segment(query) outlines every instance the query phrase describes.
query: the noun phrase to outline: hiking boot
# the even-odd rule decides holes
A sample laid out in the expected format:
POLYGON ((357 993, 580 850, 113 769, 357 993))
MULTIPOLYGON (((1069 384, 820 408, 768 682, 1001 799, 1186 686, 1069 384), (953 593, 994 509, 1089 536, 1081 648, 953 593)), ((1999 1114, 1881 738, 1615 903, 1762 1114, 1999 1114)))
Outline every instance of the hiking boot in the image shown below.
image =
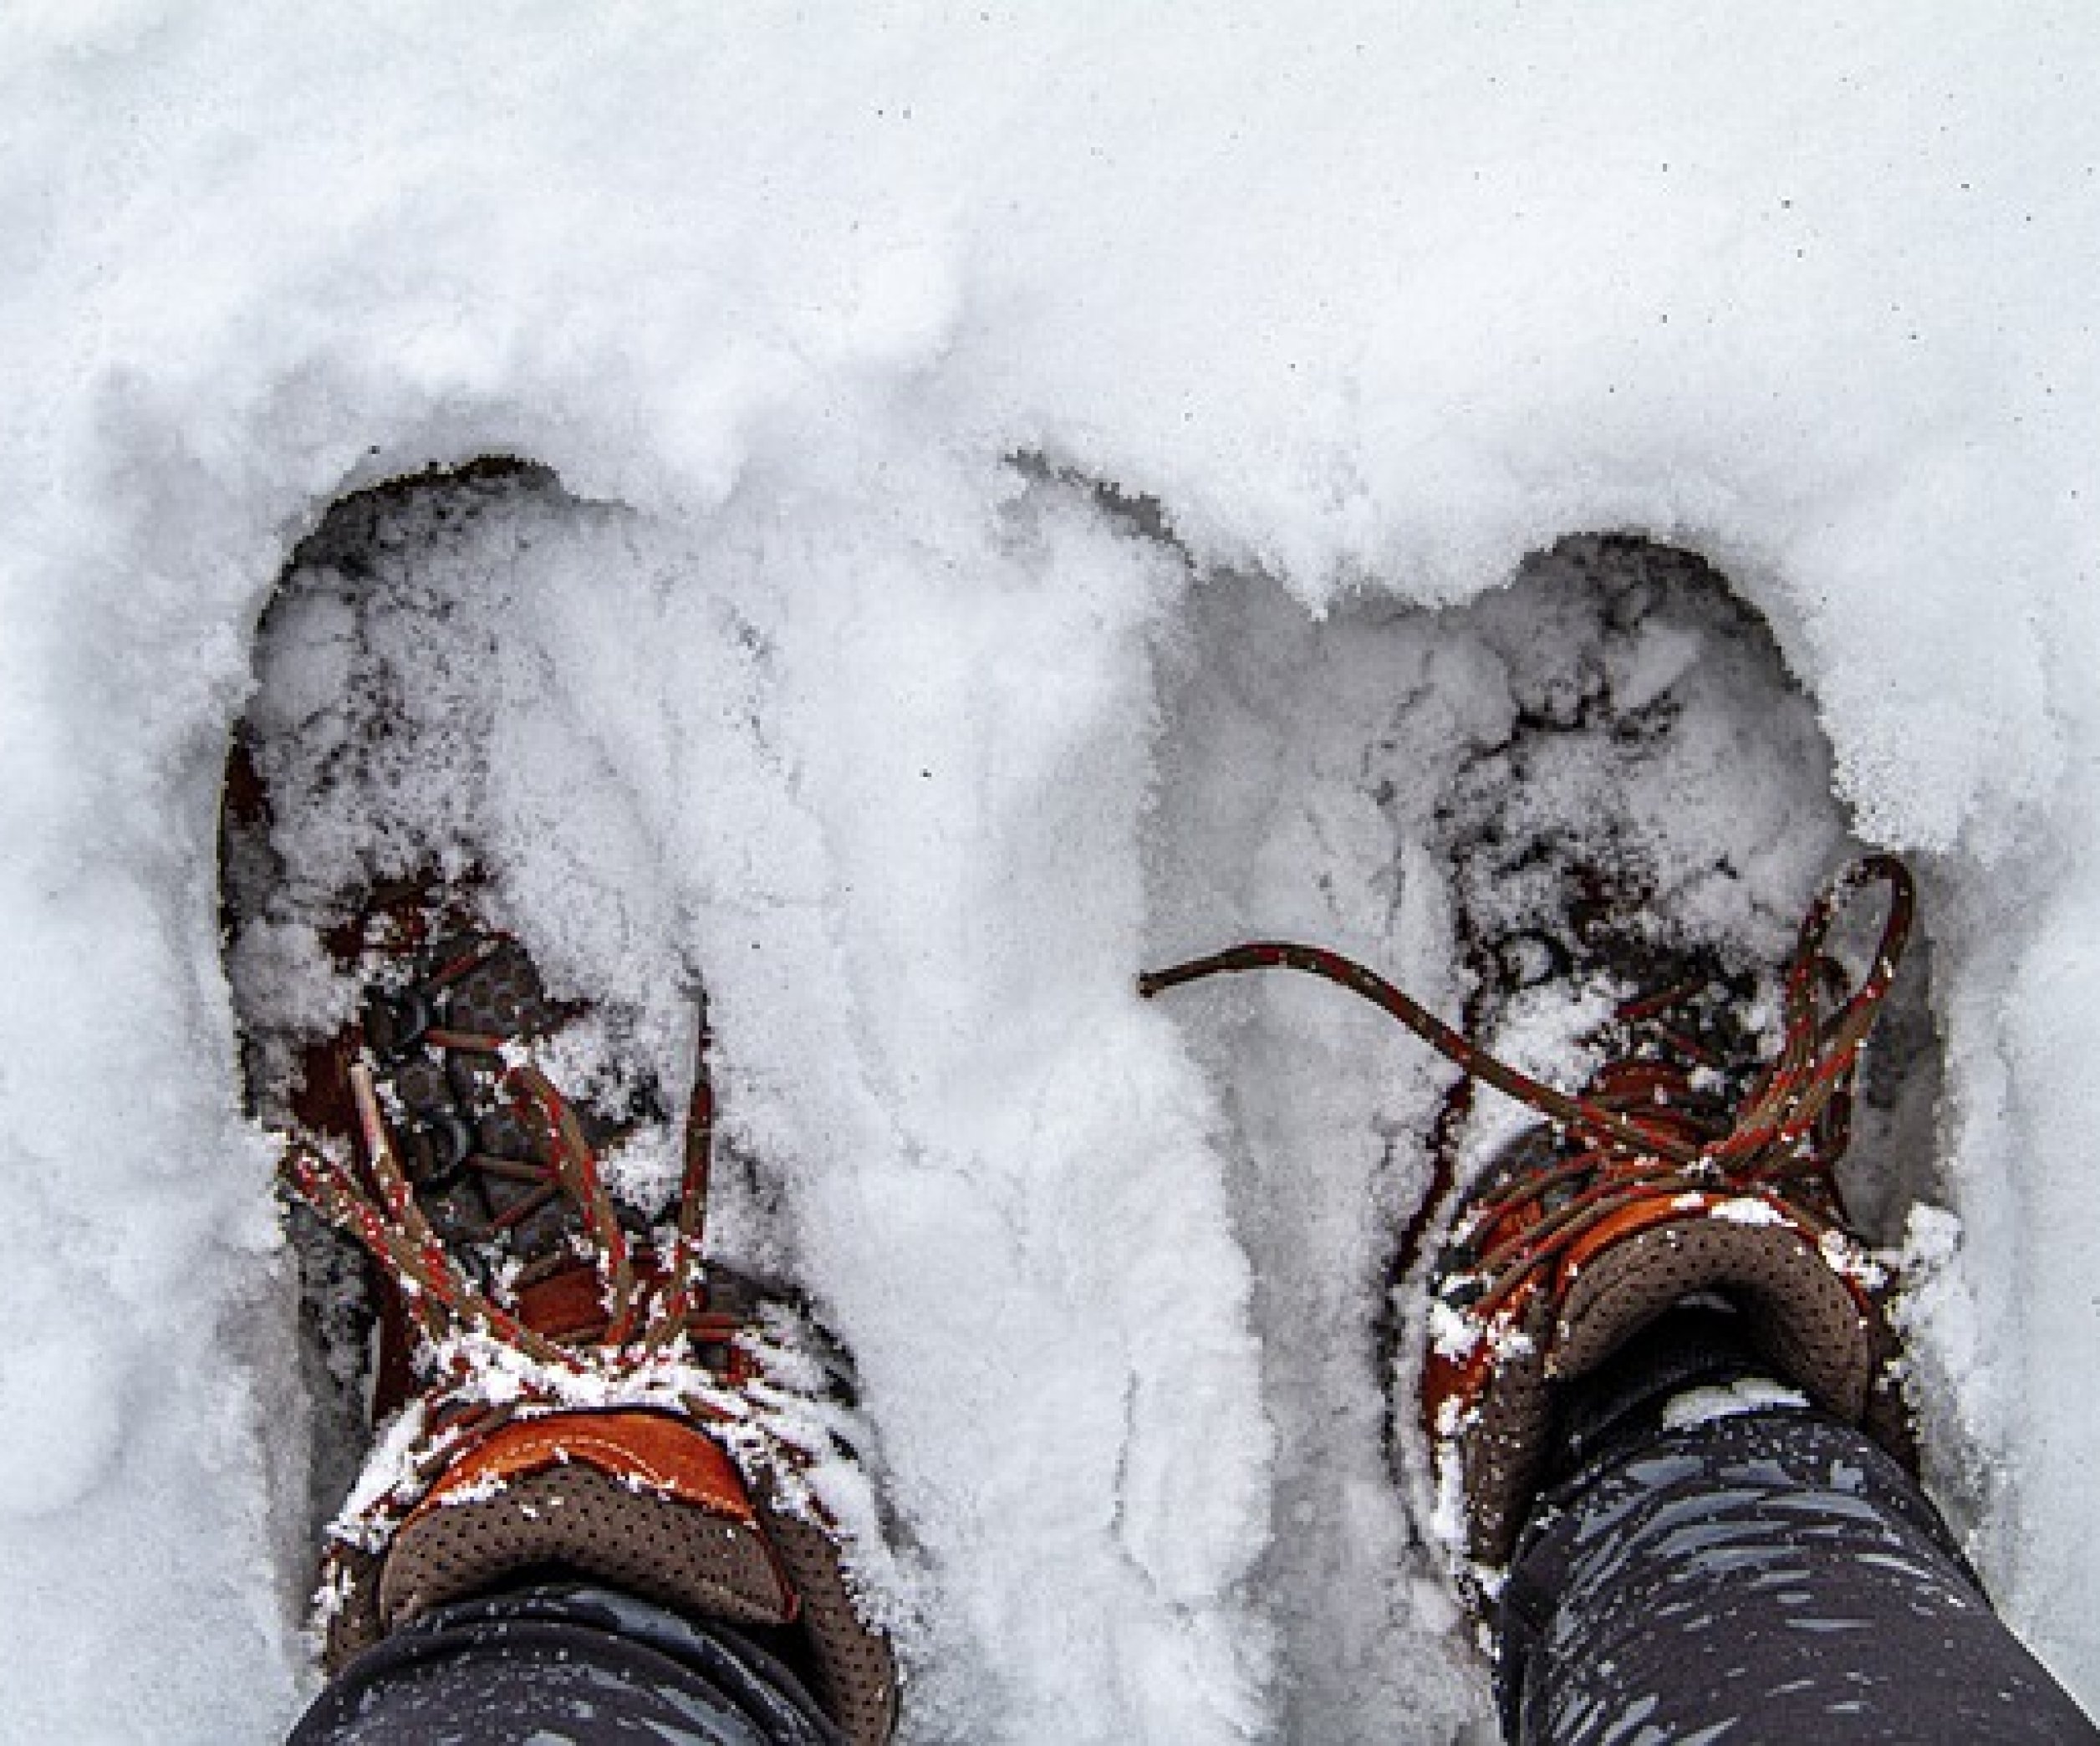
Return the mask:
MULTIPOLYGON (((1285 942, 1257 942, 1140 978, 1144 995, 1210 974, 1266 967, 1294 968, 1343 983, 1384 1008, 1465 1070, 1544 1116, 1471 1177, 1450 1155, 1464 1123, 1440 1123, 1441 1202, 1416 1228, 1399 1272, 1414 1276, 1423 1296, 1420 1414, 1435 1476, 1435 1531, 1450 1545, 1470 1603, 1491 1593, 1557 1449, 1556 1396, 1569 1381, 1596 1373, 1653 1323, 1686 1303, 1723 1306, 1742 1335, 1667 1342, 1686 1380, 1729 1381, 1746 1373, 1731 1356, 1747 1348, 1770 1375, 1914 1463, 1909 1427, 1893 1369, 1898 1346, 1883 1307, 1890 1279, 1851 1229, 1833 1172, 1846 1145, 1853 1071, 1908 936, 1914 898, 1909 873, 1893 857, 1869 856, 1843 873, 1808 910, 1783 982, 1779 1049, 1760 1066, 1715 963, 1624 936, 1614 954, 1610 929, 1585 926, 1618 989, 1614 1008, 1587 1040, 1604 1062, 1576 1096, 1557 1092, 1473 1044, 1374 973, 1336 953, 1285 942), (1849 993, 1825 942, 1848 900, 1874 883, 1887 887, 1888 911, 1867 974, 1849 993)), ((1593 982, 1571 958, 1536 979, 1593 982)))
POLYGON ((421 1614, 528 1571, 556 1568, 738 1627, 788 1631, 819 1702, 856 1745, 889 1738, 897 1685, 889 1643, 862 1616, 840 1531, 807 1479, 813 1466, 843 1460, 823 1355, 793 1310, 701 1258, 711 1122, 703 1028, 675 1216, 655 1230, 615 1205, 601 1177, 599 1148, 620 1138, 625 1111, 566 1097, 542 1062, 594 1085, 618 1081, 587 1007, 551 999, 524 947, 487 920, 470 886, 427 876, 377 889, 329 942, 343 966, 363 973, 359 1020, 308 1051, 285 1172, 298 1195, 372 1256, 384 1291, 376 1406, 385 1428, 350 1501, 327 1532, 321 1597, 329 1670, 421 1614))
POLYGON ((855 1746, 889 1738, 898 1682, 871 1585, 885 1557, 876 1504, 856 1461, 848 1371, 789 1294, 735 1276, 704 1257, 713 1119, 703 1008, 686 1098, 681 1005, 628 966, 577 993, 550 988, 512 907, 532 881, 517 858, 519 825, 491 802, 514 600, 509 566, 574 510, 544 471, 498 460, 388 482, 342 501, 299 548, 257 634, 257 692, 228 760, 220 847, 225 946, 251 1113, 284 1136, 290 1238, 302 1272, 302 1352, 314 1407, 317 1491, 348 1500, 325 1531, 319 1623, 331 1673, 375 1641, 450 1601, 544 1577, 584 1578, 747 1633, 794 1670, 855 1746))

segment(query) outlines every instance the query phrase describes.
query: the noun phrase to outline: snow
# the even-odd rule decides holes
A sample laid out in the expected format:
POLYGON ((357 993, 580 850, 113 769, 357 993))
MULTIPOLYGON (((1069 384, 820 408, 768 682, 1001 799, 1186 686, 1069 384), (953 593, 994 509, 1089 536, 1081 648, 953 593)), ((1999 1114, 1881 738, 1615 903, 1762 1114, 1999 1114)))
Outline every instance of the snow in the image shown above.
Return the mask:
POLYGON ((1751 1197, 1740 1197, 1715 1205, 1711 1210, 1710 1217, 1722 1221, 1754 1226, 1784 1223, 1784 1215, 1768 1202, 1751 1197))
POLYGON ((1663 1427, 1673 1431, 1691 1427, 1725 1417, 1777 1408, 1805 1408, 1809 1405, 1807 1396, 1762 1377, 1745 1377, 1725 1386, 1705 1386, 1686 1390, 1664 1404, 1663 1427))
MULTIPOLYGON (((2100 1588, 2085 1557, 2100 1308, 2085 1283, 2100 1013, 2096 353, 2080 288, 2100 257, 2100 27, 2087 9, 1682 5, 1118 8, 885 8, 596 15, 524 0, 451 13, 110 3, 16 9, 3 28, 5 412, 0 412, 0 1162, 10 1187, 0 1308, 0 1535, 8 1739, 267 1740, 307 1690, 305 1422, 266 1141, 240 1116, 232 1012, 216 934, 215 809, 226 734, 253 686, 252 630, 290 548, 349 488, 493 451, 545 462, 574 500, 523 511, 530 546, 460 543, 432 557, 456 585, 516 592, 488 738, 461 746, 521 850, 513 898, 584 970, 633 987, 704 972, 725 1056, 724 1117, 757 1178, 729 1195, 721 1237, 803 1278, 859 1364, 884 1483, 930 1611, 910 1703, 922 1739, 1447 1740, 1482 1703, 1386 1467, 1374 1316, 1438 1070, 1368 1008, 1309 983, 1134 1002, 1137 967, 1258 926, 1357 950, 1440 1011, 1455 1010, 1448 892, 1420 823, 1527 679, 1492 594, 1526 555, 1572 532, 1634 528, 1704 551, 1770 620, 1818 738, 1715 736, 1630 804, 1736 845, 1741 879, 1677 881, 1693 915, 1776 942, 1842 829, 1919 857, 1943 1068, 1932 1187, 1960 1219, 1910 1322, 1935 1478, 2008 1612, 2087 1703, 2100 1701, 2100 1588)), ((1615 656, 1629 695, 1707 671, 1674 632, 1615 656)), ((300 708, 334 695, 318 656, 300 708)))

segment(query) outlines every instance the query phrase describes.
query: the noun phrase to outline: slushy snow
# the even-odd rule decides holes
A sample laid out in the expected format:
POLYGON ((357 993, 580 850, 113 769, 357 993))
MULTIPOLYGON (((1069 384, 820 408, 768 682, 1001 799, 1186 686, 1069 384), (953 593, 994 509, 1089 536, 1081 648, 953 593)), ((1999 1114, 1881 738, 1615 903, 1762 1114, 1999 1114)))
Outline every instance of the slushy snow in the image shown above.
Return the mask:
MULTIPOLYGON (((1938 1094, 1900 1184, 1945 1206, 1909 1227, 1920 1283, 1907 1311, 1935 1481, 2005 1611, 2087 1704, 2100 1703, 2100 1585, 2086 1556, 2100 1406, 2089 1156, 2100 1097, 2100 367, 2083 293, 2100 261, 2100 23, 2087 8, 1468 5, 1286 9, 963 7, 592 13, 524 1, 455 12, 104 3, 18 8, 0 28, 0 216, 13 246, 0 316, 0 1163, 9 1185, 0 1282, 0 1738, 265 1742, 308 1696, 311 1427, 266 1137, 246 1120, 217 918, 215 814, 228 732, 254 693, 256 625, 293 549, 349 489, 488 452, 529 457, 561 485, 430 551, 433 584, 509 601, 469 773, 517 854, 515 901, 591 973, 707 978, 736 1155, 723 1238, 802 1280, 854 1355, 920 1638, 910 1721, 919 1740, 1444 1742, 1486 1726, 1481 1684, 1389 1463, 1375 1321, 1440 1072, 1369 1008, 1297 985, 1135 1000, 1136 969, 1256 929, 1323 937, 1455 1011, 1448 878, 1425 830, 1458 748, 1491 744, 1527 679, 1507 615, 1554 596, 1519 564, 1571 534, 1629 529, 1704 553, 1766 620, 1803 702, 1749 763, 1629 797, 1667 829, 1760 851, 1728 882, 1672 888, 1773 945, 1847 837, 1909 854, 1923 874, 1930 1023, 1906 1051, 1938 1094)), ((1711 641, 1679 625, 1613 654, 1623 696, 1673 697, 1713 671, 1711 641)))

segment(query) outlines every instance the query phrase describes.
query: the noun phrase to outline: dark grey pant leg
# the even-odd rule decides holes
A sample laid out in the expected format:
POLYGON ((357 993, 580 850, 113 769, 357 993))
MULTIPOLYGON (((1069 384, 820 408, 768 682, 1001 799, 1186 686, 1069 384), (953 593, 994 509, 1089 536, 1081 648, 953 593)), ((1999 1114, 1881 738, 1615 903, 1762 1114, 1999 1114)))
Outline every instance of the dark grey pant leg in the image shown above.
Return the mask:
POLYGON ((648 1603, 595 1585, 552 1583, 442 1607, 385 1639, 347 1667, 295 1727, 288 1746, 519 1746, 554 1741, 590 1746, 838 1746, 839 1738, 788 1668, 747 1638, 722 1626, 694 1621, 648 1603))
POLYGON ((1856 1429, 1807 1409, 1773 1408, 1715 1419, 1605 1451, 1542 1498, 1524 1535, 1500 1607, 1498 1682, 1506 1733, 1523 1746, 1632 1746, 1880 1742, 1924 1746, 2100 1741, 2100 1733, 1994 1614, 1929 1504, 1899 1467, 1856 1429))

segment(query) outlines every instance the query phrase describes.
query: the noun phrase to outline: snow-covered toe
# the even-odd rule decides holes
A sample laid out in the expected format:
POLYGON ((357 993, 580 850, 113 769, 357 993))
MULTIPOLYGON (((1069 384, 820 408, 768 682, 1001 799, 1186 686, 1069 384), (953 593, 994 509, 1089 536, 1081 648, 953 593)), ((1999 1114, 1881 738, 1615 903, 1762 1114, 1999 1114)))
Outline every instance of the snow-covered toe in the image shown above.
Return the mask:
MULTIPOLYGON (((1587 538, 1538 555, 1505 590, 1443 613, 1366 604, 1317 625, 1258 582, 1224 580, 1187 663, 1163 783, 1158 962, 1245 931, 1271 942, 1216 968, 1292 962, 1385 999, 1404 995, 1333 954, 1289 946, 1287 938, 1328 941, 1376 966, 1532 1078, 1572 1091, 1629 1044, 1629 1019, 1690 1037, 1677 1091, 1696 1090, 1711 1121, 1745 1107, 1787 1031, 1781 973, 1804 903, 1854 845, 1829 787, 1829 755, 1811 706, 1785 673, 1764 626, 1698 557, 1632 538, 1587 538)), ((1872 1391, 1902 1442, 1888 1380, 1886 1325, 1843 1202, 1884 1240, 1930 1172, 1937 1064, 1916 973, 1890 997, 1896 1047, 1868 1057, 1849 1110, 1856 1141, 1843 1188, 1827 1180, 1802 1204, 1727 1180, 1683 1185, 1674 1226, 1620 1229, 1632 1267, 1597 1266, 1566 1303, 1572 1320, 1485 1329, 1432 1294, 1454 1220, 1493 1165, 1509 1162, 1539 1111, 1473 1084, 1428 1050, 1409 1051, 1298 977, 1262 980, 1222 1034, 1200 1004, 1177 1008, 1228 1090, 1245 1137, 1242 1218, 1271 1282, 1272 1400, 1302 1444, 1278 1522, 1277 1570, 1407 1596, 1418 1625, 1431 1619, 1415 1578, 1506 1549, 1529 1484, 1522 1463, 1479 1458, 1497 1443, 1536 1459, 1551 1399, 1550 1357, 1586 1369, 1679 1294, 1729 1280, 1817 1397, 1857 1416, 1872 1391), (1407 1533, 1363 1533, 1375 1431, 1348 1402, 1380 1396, 1366 1376, 1390 1361, 1391 1438, 1411 1507, 1407 1533), (1504 1386, 1425 1424, 1424 1367, 1439 1350, 1504 1386), (1710 1264, 1680 1291, 1668 1283, 1692 1252, 1710 1264)), ((1320 1666, 1333 1632, 1322 1631, 1304 1702, 1331 1719, 1361 1668, 1320 1666)), ((1832 949, 1858 974, 1872 968, 1873 902, 1841 925, 1832 949)))
POLYGON ((646 1003, 595 997, 586 963, 557 994, 507 914, 513 868, 485 809, 489 768, 476 716, 493 707, 509 602, 444 586, 458 534, 559 509, 551 481, 524 467, 493 463, 383 488, 342 504, 299 554, 263 634, 259 694, 230 757, 222 858, 229 964, 242 1015, 252 1106, 285 1135, 287 1185, 326 1228, 367 1251, 369 1294, 317 1229, 303 1235, 313 1327, 339 1339, 376 1319, 372 1450, 324 1538, 320 1611, 331 1668, 426 1611, 534 1568, 568 1568, 709 1618, 782 1629, 821 1700, 856 1746, 886 1740, 895 1725, 898 1677, 872 1585, 864 1487, 839 1486, 863 1432, 843 1400, 850 1379, 787 1291, 762 1291, 710 1257, 705 1223, 716 1135, 704 1008, 697 986, 664 966, 693 1007, 681 1078, 650 1049, 646 1003))

